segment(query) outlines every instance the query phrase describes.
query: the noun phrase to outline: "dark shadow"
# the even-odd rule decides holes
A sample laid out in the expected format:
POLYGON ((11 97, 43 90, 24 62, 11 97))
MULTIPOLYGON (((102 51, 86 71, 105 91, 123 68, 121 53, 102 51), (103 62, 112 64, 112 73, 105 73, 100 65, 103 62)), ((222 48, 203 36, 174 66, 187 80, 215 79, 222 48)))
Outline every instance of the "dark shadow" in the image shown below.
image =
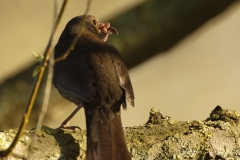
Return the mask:
POLYGON ((60 147, 61 155, 59 158, 59 160, 61 159, 76 160, 77 158, 80 154, 80 147, 78 142, 77 144, 77 140, 69 133, 72 132, 76 132, 74 131, 65 131, 61 129, 54 129, 56 130, 56 134, 54 134, 54 137, 55 139, 58 143, 60 147))

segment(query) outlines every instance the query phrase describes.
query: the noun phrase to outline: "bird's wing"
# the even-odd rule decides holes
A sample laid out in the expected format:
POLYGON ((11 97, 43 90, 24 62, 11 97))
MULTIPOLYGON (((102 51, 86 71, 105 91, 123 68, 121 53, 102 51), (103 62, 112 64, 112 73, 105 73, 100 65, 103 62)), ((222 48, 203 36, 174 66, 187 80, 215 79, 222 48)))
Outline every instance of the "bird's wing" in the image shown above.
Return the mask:
MULTIPOLYGON (((134 106, 134 93, 130 78, 128 72, 128 71, 122 60, 122 59, 118 51, 116 50, 112 53, 116 53, 115 54, 111 54, 112 59, 116 70, 119 84, 125 91, 126 98, 127 102, 129 102, 131 106, 134 106)), ((124 108, 126 107, 124 106, 123 106, 124 108)))
MULTIPOLYGON (((62 62, 64 67, 60 70, 62 71, 58 73, 58 76, 55 81, 55 86, 60 90, 63 92, 70 94, 80 99, 88 102, 92 100, 95 94, 95 90, 93 86, 92 87, 92 83, 94 79, 86 63, 83 59, 79 58, 75 58, 77 59, 74 59, 62 62)), ((54 65, 57 66, 57 64, 54 65)))

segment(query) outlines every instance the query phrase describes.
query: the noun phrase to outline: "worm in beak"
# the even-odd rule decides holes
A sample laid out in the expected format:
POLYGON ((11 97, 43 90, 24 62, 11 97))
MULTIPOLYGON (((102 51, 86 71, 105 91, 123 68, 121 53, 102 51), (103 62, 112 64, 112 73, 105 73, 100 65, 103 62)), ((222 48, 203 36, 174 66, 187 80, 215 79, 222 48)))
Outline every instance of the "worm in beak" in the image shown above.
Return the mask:
POLYGON ((115 33, 114 34, 118 35, 118 31, 113 27, 111 27, 109 22, 105 22, 107 23, 100 23, 98 27, 98 29, 100 32, 100 38, 104 41, 106 42, 108 38, 109 34, 115 33))

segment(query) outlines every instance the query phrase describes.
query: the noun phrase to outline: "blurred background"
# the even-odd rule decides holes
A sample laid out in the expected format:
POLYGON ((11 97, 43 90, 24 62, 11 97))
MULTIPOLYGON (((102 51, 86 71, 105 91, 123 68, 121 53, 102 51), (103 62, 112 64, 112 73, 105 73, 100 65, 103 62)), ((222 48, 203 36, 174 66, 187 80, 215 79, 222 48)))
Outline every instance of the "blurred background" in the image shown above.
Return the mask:
MULTIPOLYGON (((119 36, 112 35, 108 42, 113 44, 121 53, 128 68, 135 93, 135 108, 129 107, 126 111, 122 111, 123 126, 130 126, 139 125, 146 122, 151 108, 159 110, 177 120, 201 120, 206 119, 215 106, 219 105, 225 108, 240 111, 240 9, 240 3, 236 0, 194 0, 184 0, 180 1, 172 0, 123 0, 119 1, 105 0, 97 1, 92 0, 91 8, 89 14, 94 15, 102 22, 109 21, 119 32, 119 36)), ((0 1, 0 57, 0 130, 18 127, 23 116, 33 83, 32 72, 39 62, 32 56, 31 51, 42 54, 48 41, 52 29, 54 13, 54 1, 44 0, 40 1, 22 0, 0 1)), ((77 107, 60 97, 55 88, 52 87, 49 107, 43 124, 56 129, 68 115, 77 107)), ((71 18, 84 13, 87 1, 69 0, 58 33, 58 38, 65 25, 71 18)), ((35 127, 42 103, 42 97, 44 93, 44 81, 35 104, 27 128, 35 127)), ((85 117, 82 110, 71 120, 70 125, 78 125, 85 130, 85 117)), ((60 8, 62 1, 56 0, 56 5, 60 8)))

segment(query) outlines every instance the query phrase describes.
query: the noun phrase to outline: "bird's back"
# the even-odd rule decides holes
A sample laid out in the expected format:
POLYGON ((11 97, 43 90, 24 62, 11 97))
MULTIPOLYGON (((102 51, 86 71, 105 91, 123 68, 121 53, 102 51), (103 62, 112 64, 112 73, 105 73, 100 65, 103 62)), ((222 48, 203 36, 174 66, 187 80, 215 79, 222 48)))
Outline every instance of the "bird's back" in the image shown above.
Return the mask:
MULTIPOLYGON (((115 48, 111 45, 105 42, 99 41, 90 41, 82 37, 78 42, 68 57, 64 61, 56 62, 55 67, 54 78, 59 80, 53 82, 55 86, 59 86, 58 84, 61 78, 64 81, 68 80, 72 85, 71 89, 74 88, 77 90, 81 90, 82 96, 77 95, 74 104, 79 104, 77 99, 92 103, 96 106, 110 106, 117 101, 124 101, 124 90, 120 87, 115 67, 113 62, 116 61, 122 63, 121 57, 115 48), (90 94, 88 96, 84 96, 84 95, 90 94), (82 97, 87 97, 83 99, 82 97)), ((72 41, 65 41, 67 42, 59 43, 55 48, 55 58, 57 58, 65 52, 62 48, 65 48, 66 44, 70 45, 72 41)), ((65 98, 69 99, 69 96, 65 96, 65 98)), ((72 99, 69 101, 73 101, 72 99)))

